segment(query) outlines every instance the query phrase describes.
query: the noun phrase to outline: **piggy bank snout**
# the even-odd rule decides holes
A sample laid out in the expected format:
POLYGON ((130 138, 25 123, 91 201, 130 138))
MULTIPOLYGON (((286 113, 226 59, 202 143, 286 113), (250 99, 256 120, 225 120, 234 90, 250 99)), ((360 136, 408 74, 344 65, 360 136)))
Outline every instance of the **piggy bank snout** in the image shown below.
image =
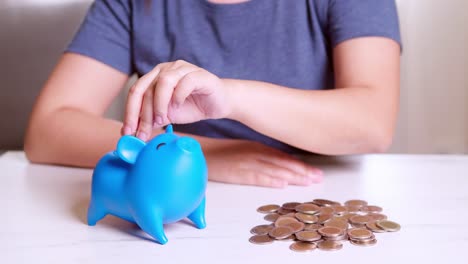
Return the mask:
POLYGON ((182 137, 178 139, 177 138, 176 145, 177 147, 185 152, 194 153, 201 150, 200 144, 195 140, 191 138, 187 137, 182 137))

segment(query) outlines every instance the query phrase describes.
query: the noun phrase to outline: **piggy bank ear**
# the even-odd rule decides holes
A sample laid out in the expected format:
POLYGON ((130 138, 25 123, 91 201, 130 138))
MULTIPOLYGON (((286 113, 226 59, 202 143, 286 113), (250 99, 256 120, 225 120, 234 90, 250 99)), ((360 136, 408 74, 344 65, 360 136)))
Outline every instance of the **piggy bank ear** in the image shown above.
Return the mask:
POLYGON ((133 136, 126 135, 121 137, 117 144, 117 148, 115 152, 118 156, 119 158, 128 163, 133 164, 134 164, 140 151, 141 151, 146 144, 145 142, 133 136))

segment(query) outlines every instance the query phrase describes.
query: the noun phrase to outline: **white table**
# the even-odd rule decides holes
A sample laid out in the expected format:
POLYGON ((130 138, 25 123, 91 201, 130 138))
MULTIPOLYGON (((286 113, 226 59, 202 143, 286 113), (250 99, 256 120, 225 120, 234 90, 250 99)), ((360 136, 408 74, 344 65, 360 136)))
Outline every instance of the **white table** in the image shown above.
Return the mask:
POLYGON ((0 219, 0 263, 199 263, 399 263, 468 263, 468 156, 429 156, 373 155, 350 157, 338 159, 321 158, 311 161, 324 169, 326 176, 323 183, 309 187, 289 187, 282 190, 214 183, 210 182, 208 187, 206 215, 208 227, 204 230, 199 230, 184 222, 164 226, 169 243, 162 246, 151 241, 134 225, 111 216, 107 217, 92 228, 84 223, 90 192, 91 170, 29 164, 21 152, 8 152, 0 157, 0 207, 2 211, 0 219), (352 198, 360 198, 383 207, 385 214, 402 225, 401 232, 377 234, 378 244, 372 247, 362 248, 346 243, 341 251, 333 252, 315 251, 308 253, 297 253, 289 250, 289 242, 278 242, 268 245, 253 245, 248 242, 250 228, 264 222, 262 215, 256 212, 257 207, 264 204, 294 201, 308 201, 316 198, 326 198, 342 202, 352 198))

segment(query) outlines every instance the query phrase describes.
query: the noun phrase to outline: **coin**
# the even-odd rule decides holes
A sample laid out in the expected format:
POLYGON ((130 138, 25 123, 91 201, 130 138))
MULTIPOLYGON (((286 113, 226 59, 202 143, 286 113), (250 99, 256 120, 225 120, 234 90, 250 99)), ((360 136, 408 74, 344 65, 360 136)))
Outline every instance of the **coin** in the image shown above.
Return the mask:
POLYGON ((327 237, 337 237, 343 234, 344 232, 344 230, 336 227, 323 227, 318 230, 318 231, 322 236, 327 237))
POLYGON ((317 223, 322 224, 323 224, 328 221, 332 219, 333 215, 329 214, 320 214, 318 218, 317 223))
POLYGON ((373 236, 373 233, 367 229, 361 228, 356 228, 354 229, 349 229, 347 233, 350 239, 358 240, 363 239, 369 238, 373 236))
POLYGON ((297 252, 307 252, 315 250, 317 246, 313 243, 309 243, 300 241, 297 241, 290 245, 290 249, 297 252))
POLYGON ((358 206, 345 206, 345 207, 349 213, 355 213, 359 212, 360 207, 358 206))
POLYGON ((372 218, 368 216, 364 215, 358 215, 351 217, 349 220, 351 224, 358 225, 364 225, 369 222, 372 221, 372 218))
POLYGON ((314 231, 301 231, 295 234, 297 239, 301 241, 313 242, 316 241, 320 240, 322 237, 318 232, 314 231))
POLYGON ((320 207, 314 204, 299 204, 301 205, 297 205, 295 208, 296 211, 307 214, 316 214, 320 209, 320 207))
POLYGON ((332 207, 334 210, 334 214, 337 215, 343 215, 347 213, 348 211, 346 207, 344 206, 338 205, 336 206, 332 206, 332 207))
POLYGON ((362 200, 349 200, 345 202, 345 206, 355 206, 360 208, 361 207, 366 206, 369 204, 366 201, 362 200))
POLYGON ((316 231, 324 226, 320 225, 321 224, 306 224, 306 226, 304 228, 305 231, 316 231))
POLYGON ((324 223, 324 226, 329 227, 335 227, 346 230, 348 227, 348 222, 346 221, 341 220, 334 218, 324 223))
POLYGON ((383 209, 381 207, 373 205, 367 205, 369 206, 364 206, 360 208, 360 211, 367 213, 377 213, 382 212, 383 209))
POLYGON ((289 210, 281 207, 281 209, 280 207, 277 211, 277 213, 281 215, 285 215, 291 213, 295 213, 295 210, 289 210))
POLYGON ((377 226, 375 220, 374 222, 370 222, 366 223, 366 227, 370 230, 375 233, 382 233, 386 232, 386 231, 377 226))
POLYGON ((284 226, 279 226, 281 227, 276 227, 271 230, 268 235, 278 240, 287 238, 288 237, 294 233, 293 231, 290 227, 284 226))
POLYGON ((277 213, 272 213, 265 215, 264 218, 266 221, 273 222, 274 222, 281 216, 277 213))
POLYGON ((294 241, 296 240, 296 236, 293 234, 283 239, 279 239, 276 241, 282 241, 287 242, 294 241))
POLYGON ((285 226, 290 227, 293 231, 295 233, 301 231, 305 228, 305 224, 301 222, 297 221, 298 222, 293 222, 285 225, 285 226))
POLYGON ((296 202, 287 202, 289 203, 284 203, 281 207, 287 210, 295 210, 295 207, 301 204, 302 203, 296 202))
POLYGON ((318 243, 318 248, 322 250, 329 251, 333 251, 342 249, 343 245, 342 243, 338 241, 325 240, 318 243))
POLYGON ((260 235, 265 235, 269 233, 274 227, 273 225, 259 225, 254 227, 250 230, 251 234, 260 235))
POLYGON ((261 206, 256 210, 260 213, 266 213, 264 214, 276 212, 279 208, 280 210, 280 206, 275 204, 271 204, 267 205, 261 206))
POLYGON ((357 246, 371 246, 376 244, 378 240, 374 239, 369 241, 363 242, 365 241, 360 241, 350 240, 350 243, 357 246))
POLYGON ((371 213, 367 214, 367 216, 371 217, 373 221, 376 221, 387 220, 387 216, 383 214, 379 213, 371 213))
POLYGON ((252 244, 257 244, 261 245, 273 243, 272 242, 275 240, 268 235, 255 235, 249 238, 249 242, 254 243, 252 244))
POLYGON ((320 208, 320 209, 318 213, 320 214, 324 214, 333 215, 335 212, 333 207, 324 207, 320 208))
POLYGON ((340 205, 340 203, 333 201, 325 199, 314 199, 312 202, 318 205, 323 206, 327 206, 340 205))
POLYGON ((347 237, 349 236, 345 233, 341 235, 336 237, 328 237, 324 238, 324 240, 337 241, 347 241, 349 237, 347 237))
POLYGON ((307 224, 312 224, 317 222, 318 221, 318 217, 315 215, 306 214, 298 212, 298 213, 295 214, 295 217, 300 221, 307 224))
POLYGON ((379 227, 384 230, 388 232, 395 232, 400 230, 401 228, 401 226, 399 224, 392 221, 384 220, 380 221, 377 221, 376 224, 379 227))
POLYGON ((375 240, 376 239, 374 234, 372 234, 371 237, 360 239, 355 239, 349 238, 350 241, 356 241, 365 243, 366 242, 370 242, 371 244, 372 240, 375 240))
POLYGON ((281 216, 275 221, 274 225, 277 227, 281 226, 285 226, 291 223, 299 222, 296 218, 285 216, 281 216))

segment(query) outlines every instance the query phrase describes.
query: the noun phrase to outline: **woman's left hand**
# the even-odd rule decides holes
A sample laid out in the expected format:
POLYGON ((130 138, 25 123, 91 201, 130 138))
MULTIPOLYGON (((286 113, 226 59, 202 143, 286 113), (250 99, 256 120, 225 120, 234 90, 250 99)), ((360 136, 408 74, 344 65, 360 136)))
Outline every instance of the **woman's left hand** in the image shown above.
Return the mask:
POLYGON ((160 127, 170 123, 190 123, 205 119, 214 119, 227 117, 231 111, 228 93, 224 83, 222 79, 204 69, 184 61, 179 60, 174 62, 162 63, 158 65, 151 71, 143 76, 133 85, 128 95, 126 106, 126 113, 122 130, 122 134, 126 135, 136 133, 136 136, 143 140, 149 140, 153 128, 160 127))

